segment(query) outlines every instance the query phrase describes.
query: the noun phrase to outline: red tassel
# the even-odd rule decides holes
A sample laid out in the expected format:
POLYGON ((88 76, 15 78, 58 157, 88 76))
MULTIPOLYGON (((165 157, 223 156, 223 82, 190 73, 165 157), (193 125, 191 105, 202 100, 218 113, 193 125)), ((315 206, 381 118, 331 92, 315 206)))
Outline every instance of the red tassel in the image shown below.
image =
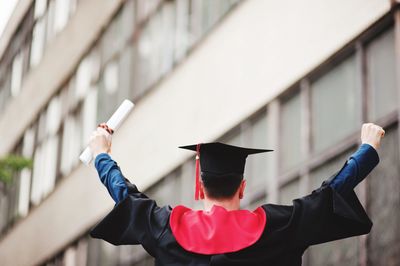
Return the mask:
POLYGON ((196 177, 195 178, 195 200, 199 200, 200 188, 200 181, 199 177, 200 173, 200 144, 197 144, 196 152, 196 156, 195 173, 196 177))

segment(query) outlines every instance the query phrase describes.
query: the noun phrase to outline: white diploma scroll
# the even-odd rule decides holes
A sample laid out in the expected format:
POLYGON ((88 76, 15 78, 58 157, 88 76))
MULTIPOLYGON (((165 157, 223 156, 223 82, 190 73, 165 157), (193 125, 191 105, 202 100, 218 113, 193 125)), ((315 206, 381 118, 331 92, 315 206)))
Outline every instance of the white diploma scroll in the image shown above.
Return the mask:
MULTIPOLYGON (((132 109, 133 109, 134 105, 131 101, 125 99, 122 103, 107 122, 106 123, 108 127, 115 131, 116 131, 128 115, 132 109)), ((81 154, 79 158, 84 164, 89 165, 93 158, 93 154, 88 146, 81 154)))

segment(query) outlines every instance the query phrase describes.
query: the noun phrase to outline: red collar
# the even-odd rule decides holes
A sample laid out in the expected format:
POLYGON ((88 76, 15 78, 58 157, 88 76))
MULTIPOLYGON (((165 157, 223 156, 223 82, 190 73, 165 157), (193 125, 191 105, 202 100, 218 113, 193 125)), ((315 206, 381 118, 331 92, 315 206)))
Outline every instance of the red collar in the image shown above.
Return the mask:
POLYGON ((266 225, 266 215, 264 210, 260 207, 254 211, 242 210, 229 211, 222 207, 214 205, 209 212, 193 210, 181 205, 174 207, 170 216, 170 224, 172 232, 176 240, 185 250, 201 254, 219 254, 238 251, 252 245, 261 237, 266 225))

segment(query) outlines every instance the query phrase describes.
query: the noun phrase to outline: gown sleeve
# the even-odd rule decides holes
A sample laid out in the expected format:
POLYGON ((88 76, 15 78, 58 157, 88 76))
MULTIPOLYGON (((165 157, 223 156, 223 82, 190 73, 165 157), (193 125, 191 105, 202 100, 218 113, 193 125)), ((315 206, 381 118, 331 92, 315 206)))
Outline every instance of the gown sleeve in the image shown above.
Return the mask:
POLYGON ((119 167, 115 161, 111 159, 111 157, 106 153, 101 153, 95 158, 95 162, 94 164, 97 171, 100 179, 103 184, 107 189, 110 195, 116 203, 118 203, 128 196, 128 189, 127 184, 123 175, 119 167))
POLYGON ((167 227, 171 210, 169 206, 160 208, 153 199, 148 198, 145 194, 141 193, 134 184, 130 183, 121 173, 115 161, 108 157, 107 164, 112 166, 103 165, 108 170, 103 174, 106 180, 108 175, 120 175, 122 178, 116 178, 118 186, 113 188, 106 186, 113 198, 117 195, 117 199, 121 195, 121 201, 116 200, 117 203, 111 211, 91 230, 90 235, 95 238, 100 238, 114 245, 135 244, 141 244, 151 255, 154 254, 157 241, 167 227))
POLYGON ((379 157, 374 148, 367 151, 351 157, 358 169, 354 170, 348 170, 347 167, 355 167, 348 164, 348 160, 339 171, 326 181, 317 189, 305 197, 293 200, 293 206, 291 206, 291 211, 288 215, 288 222, 285 226, 285 231, 289 231, 289 235, 291 235, 291 244, 298 248, 307 248, 308 246, 345 238, 369 233, 372 227, 372 223, 356 195, 351 184, 356 184, 367 176, 379 162, 379 157), (341 175, 339 179, 335 178, 339 175, 341 175))

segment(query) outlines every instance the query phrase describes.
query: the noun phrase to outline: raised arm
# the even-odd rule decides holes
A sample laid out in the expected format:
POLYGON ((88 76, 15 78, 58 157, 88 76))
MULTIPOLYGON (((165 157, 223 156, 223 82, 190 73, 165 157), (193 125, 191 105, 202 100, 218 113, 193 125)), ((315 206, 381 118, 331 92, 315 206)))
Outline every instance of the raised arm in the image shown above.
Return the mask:
POLYGON ((127 197, 128 193, 128 189, 126 181, 119 167, 115 161, 111 158, 109 154, 105 153, 100 153, 102 154, 97 155, 95 161, 95 166, 98 172, 100 179, 107 189, 109 193, 115 202, 118 203, 127 197))
POLYGON ((95 165, 100 179, 107 189, 109 193, 115 202, 118 203, 124 199, 128 194, 128 188, 124 177, 119 167, 115 161, 111 159, 109 153, 111 149, 112 140, 111 139, 112 130, 108 128, 105 124, 100 124, 97 130, 93 132, 92 137, 91 135, 89 146, 95 158, 95 165))
POLYGON ((379 162, 379 158, 376 150, 380 145, 380 141, 384 134, 384 130, 379 126, 372 124, 363 124, 361 132, 362 145, 350 158, 338 173, 333 176, 330 180, 323 182, 322 186, 307 196, 293 200, 293 206, 264 206, 266 213, 276 211, 279 215, 277 220, 269 219, 270 227, 283 221, 283 225, 281 230, 287 232, 289 236, 293 237, 289 242, 291 246, 304 249, 309 246, 335 240, 369 233, 372 226, 372 222, 356 195, 353 188, 367 176, 379 162), (280 217, 286 213, 287 220, 280 217))
POLYGON ((149 253, 155 256, 157 247, 158 240, 167 227, 171 210, 169 206, 160 208, 153 199, 148 198, 145 194, 139 191, 138 188, 122 175, 121 171, 116 162, 112 160, 109 154, 111 147, 111 133, 105 125, 101 124, 99 128, 92 135, 89 146, 95 157, 95 165, 101 180, 116 203, 112 211, 99 223, 94 227, 90 233, 92 237, 103 239, 115 245, 130 244, 142 244, 149 253))
POLYGON ((369 123, 367 124, 363 124, 361 131, 361 141, 362 143, 357 151, 353 154, 350 157, 342 168, 330 182, 329 185, 341 194, 345 195, 352 191, 374 168, 379 162, 379 158, 377 150, 379 148, 381 139, 384 135, 385 131, 379 126, 369 123))

